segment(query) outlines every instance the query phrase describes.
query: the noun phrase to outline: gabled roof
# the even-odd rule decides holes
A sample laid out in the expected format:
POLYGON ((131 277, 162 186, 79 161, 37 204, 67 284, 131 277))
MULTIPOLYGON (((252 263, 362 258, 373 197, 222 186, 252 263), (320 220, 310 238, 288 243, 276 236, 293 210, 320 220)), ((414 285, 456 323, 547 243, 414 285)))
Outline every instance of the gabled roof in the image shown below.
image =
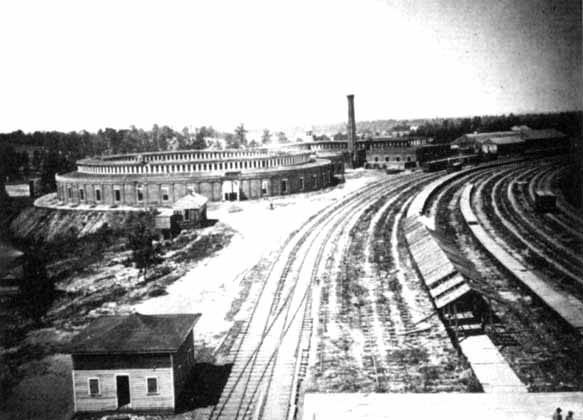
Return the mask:
POLYGON ((179 210, 198 209, 202 208, 209 200, 204 196, 196 193, 192 193, 185 196, 176 201, 173 205, 173 209, 179 210))
POLYGON ((71 347, 71 354, 105 354, 170 353, 178 350, 200 317, 200 314, 143 315, 138 313, 121 316, 104 316, 95 320, 73 340, 71 347))
POLYGON ((491 142, 494 144, 499 145, 520 144, 524 143, 525 141, 524 139, 518 136, 502 136, 500 137, 489 137, 485 140, 491 142))
POLYGON ((499 131, 495 132, 489 132, 475 133, 465 134, 468 138, 477 139, 484 138, 501 137, 516 136, 520 136, 520 132, 512 131, 499 131))

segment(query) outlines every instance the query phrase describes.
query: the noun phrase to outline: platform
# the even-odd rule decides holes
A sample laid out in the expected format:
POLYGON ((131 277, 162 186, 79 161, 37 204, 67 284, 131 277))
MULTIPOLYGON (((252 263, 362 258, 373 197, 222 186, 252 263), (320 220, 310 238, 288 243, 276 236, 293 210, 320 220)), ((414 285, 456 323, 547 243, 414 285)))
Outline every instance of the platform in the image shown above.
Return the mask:
POLYGON ((515 420, 549 420, 557 407, 562 408, 564 418, 568 410, 573 411, 575 419, 583 419, 583 392, 561 393, 482 393, 445 393, 423 394, 362 394, 332 393, 326 394, 306 393, 304 403, 303 420, 352 420, 356 419, 373 420, 413 419, 482 420, 510 419, 515 420))
MULTIPOLYGON (((576 298, 566 293, 552 287, 543 279, 526 267, 508 252, 479 224, 474 224, 468 223, 468 226, 474 236, 486 251, 544 302, 569 324, 583 334, 583 303, 576 298)), ((460 199, 460 206, 463 217, 467 221, 476 220, 476 216, 471 207, 470 201, 471 193, 473 187, 470 183, 464 190, 460 199)))
POLYGON ((471 367, 486 393, 502 393, 506 392, 519 393, 528 393, 527 387, 520 380, 497 349, 487 335, 476 335, 467 337, 460 341, 460 347, 471 365, 471 367))

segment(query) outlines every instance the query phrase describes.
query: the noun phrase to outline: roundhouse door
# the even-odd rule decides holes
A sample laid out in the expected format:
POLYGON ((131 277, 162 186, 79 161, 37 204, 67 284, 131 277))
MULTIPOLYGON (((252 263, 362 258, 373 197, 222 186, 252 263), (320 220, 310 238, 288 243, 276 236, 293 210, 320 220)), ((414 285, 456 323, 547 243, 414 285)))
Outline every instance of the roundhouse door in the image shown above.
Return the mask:
POLYGON ((129 376, 124 375, 124 376, 116 376, 117 395, 118 403, 118 408, 122 408, 130 403, 129 376))

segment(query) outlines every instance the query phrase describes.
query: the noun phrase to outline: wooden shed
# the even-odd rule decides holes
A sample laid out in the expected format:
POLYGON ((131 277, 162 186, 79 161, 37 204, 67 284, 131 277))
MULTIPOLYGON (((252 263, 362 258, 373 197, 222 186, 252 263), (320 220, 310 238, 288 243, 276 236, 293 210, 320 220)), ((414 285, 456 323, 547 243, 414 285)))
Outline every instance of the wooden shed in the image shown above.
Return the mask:
POLYGON ((207 220, 207 207, 208 199, 204 196, 196 193, 192 193, 183 197, 175 202, 172 208, 173 212, 177 217, 178 226, 182 229, 188 229, 196 227, 207 220))
POLYGON ((144 315, 135 313, 130 315, 120 316, 105 316, 96 320, 84 331, 77 336, 72 345, 74 410, 79 412, 146 411, 167 412, 175 410, 177 401, 194 366, 193 328, 201 314, 144 315))

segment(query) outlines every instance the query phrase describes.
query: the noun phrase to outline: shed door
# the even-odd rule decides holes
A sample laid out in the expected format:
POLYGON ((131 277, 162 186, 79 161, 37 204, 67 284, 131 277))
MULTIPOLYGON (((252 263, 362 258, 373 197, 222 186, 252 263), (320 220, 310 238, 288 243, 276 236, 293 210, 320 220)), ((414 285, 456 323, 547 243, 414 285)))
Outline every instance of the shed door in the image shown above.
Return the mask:
POLYGON ((118 408, 128 405, 130 401, 129 376, 116 376, 117 395, 118 403, 118 408))

